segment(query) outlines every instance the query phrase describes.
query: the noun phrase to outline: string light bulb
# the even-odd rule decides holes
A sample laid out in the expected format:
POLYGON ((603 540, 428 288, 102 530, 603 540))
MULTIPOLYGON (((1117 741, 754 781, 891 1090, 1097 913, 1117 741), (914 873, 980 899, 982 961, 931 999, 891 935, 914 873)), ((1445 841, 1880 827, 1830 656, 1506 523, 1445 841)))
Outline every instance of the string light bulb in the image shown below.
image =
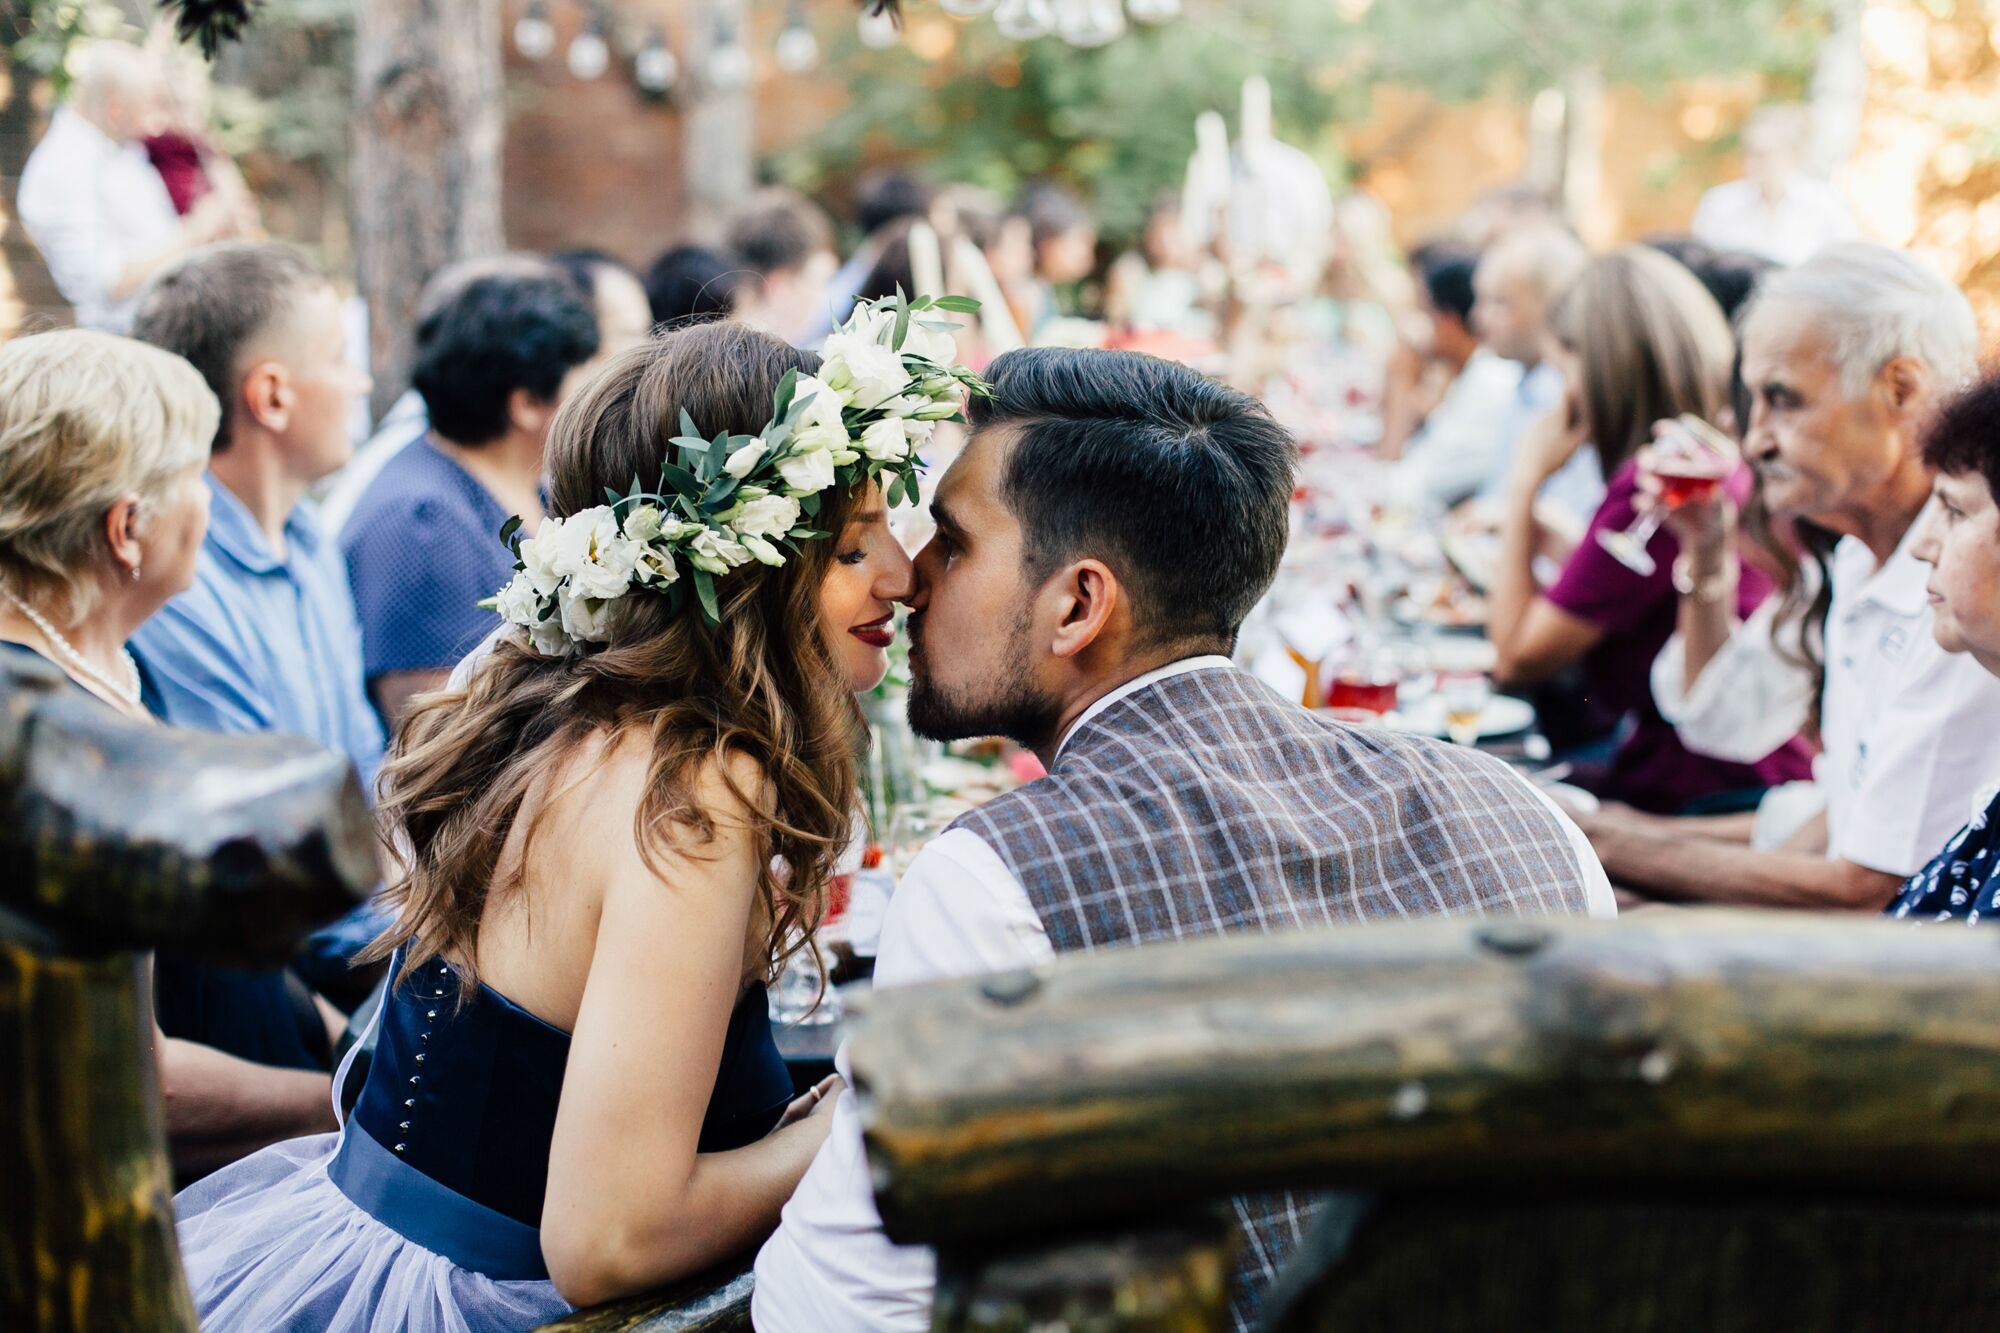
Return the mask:
POLYGON ((717 92, 736 92, 748 86, 754 72, 751 56, 741 39, 737 25, 727 18, 719 16, 714 27, 714 40, 705 60, 703 74, 708 87, 717 92))
POLYGON ((513 29, 513 42, 520 56, 532 61, 540 61, 552 54, 556 45, 556 33, 543 0, 529 0, 513 29))
POLYGON ((1182 11, 1182 0, 1126 0, 1126 10, 1133 21, 1148 24, 1165 23, 1178 17, 1182 11))
POLYGON ((592 81, 603 75, 608 68, 610 55, 608 44, 592 24, 587 24, 571 42, 566 55, 566 64, 572 76, 582 81, 592 81))
POLYGON ((999 0, 994 12, 995 27, 1003 36, 1016 41, 1031 41, 1047 35, 1054 29, 1054 17, 1049 0, 999 0))
POLYGON ((892 48, 901 42, 902 34, 894 17, 885 7, 863 8, 857 20, 857 35, 862 44, 870 49, 881 50, 892 48))
POLYGON ((819 44, 800 6, 794 6, 786 25, 776 37, 774 56, 778 66, 787 73, 800 74, 808 72, 818 65, 820 56, 819 44))
POLYGON ((1124 35, 1128 28, 1121 0, 1058 0, 1055 16, 1055 31, 1065 41, 1075 47, 1089 49, 1103 46, 1124 35))
POLYGON ((655 27, 651 31, 645 43, 634 58, 634 79, 641 90, 653 96, 664 96, 678 80, 679 63, 668 43, 663 29, 655 27))
POLYGON ((997 0, 939 0, 939 6, 946 14, 959 18, 976 18, 992 10, 997 0))

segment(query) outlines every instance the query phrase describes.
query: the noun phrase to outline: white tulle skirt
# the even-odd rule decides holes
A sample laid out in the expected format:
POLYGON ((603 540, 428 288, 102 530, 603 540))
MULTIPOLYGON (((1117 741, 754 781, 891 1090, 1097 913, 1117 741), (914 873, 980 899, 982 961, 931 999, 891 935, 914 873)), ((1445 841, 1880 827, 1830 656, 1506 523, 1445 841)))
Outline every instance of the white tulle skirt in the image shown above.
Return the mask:
POLYGON ((547 1280, 500 1281, 466 1269, 416 1244, 360 1207, 328 1176, 327 1166, 340 1142, 340 1134, 324 1134, 277 1144, 187 1187, 175 1199, 183 1263, 205 1333, 502 1333, 533 1328, 571 1311, 547 1280))

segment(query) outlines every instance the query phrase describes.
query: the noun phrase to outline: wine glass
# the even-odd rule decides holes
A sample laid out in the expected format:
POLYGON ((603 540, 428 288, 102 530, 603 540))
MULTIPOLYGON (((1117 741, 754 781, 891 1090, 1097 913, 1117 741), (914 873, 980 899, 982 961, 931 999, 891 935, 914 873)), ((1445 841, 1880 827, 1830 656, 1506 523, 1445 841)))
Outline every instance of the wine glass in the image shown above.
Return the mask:
POLYGON ((1453 743, 1468 747, 1476 745, 1480 737, 1483 714, 1491 696, 1491 685, 1484 673, 1457 672, 1440 675, 1438 691, 1444 707, 1446 730, 1453 743))
POLYGON ((1657 502, 1624 530, 1599 529, 1598 543, 1623 565, 1642 576, 1651 576, 1658 568, 1647 547, 1669 511, 1714 497, 1736 462, 1734 444, 1696 416, 1684 414, 1660 428, 1652 452, 1652 471, 1661 485, 1657 502))
POLYGON ((889 868, 896 881, 900 880, 923 847, 940 834, 949 822, 930 802, 901 805, 894 812, 890 820, 887 852, 889 868))

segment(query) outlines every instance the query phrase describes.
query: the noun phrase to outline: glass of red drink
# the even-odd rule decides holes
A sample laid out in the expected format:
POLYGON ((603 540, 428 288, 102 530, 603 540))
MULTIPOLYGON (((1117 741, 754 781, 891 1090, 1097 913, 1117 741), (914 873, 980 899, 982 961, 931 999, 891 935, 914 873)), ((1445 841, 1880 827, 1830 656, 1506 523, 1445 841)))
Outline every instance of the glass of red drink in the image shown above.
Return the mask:
POLYGON ((1712 500, 1738 459, 1734 444, 1701 419, 1685 413, 1659 430, 1652 452, 1651 470, 1659 485, 1658 502, 1624 529, 1601 528, 1596 536, 1600 545, 1628 568, 1645 577, 1657 572, 1657 563, 1647 549, 1667 513, 1691 503, 1712 500))

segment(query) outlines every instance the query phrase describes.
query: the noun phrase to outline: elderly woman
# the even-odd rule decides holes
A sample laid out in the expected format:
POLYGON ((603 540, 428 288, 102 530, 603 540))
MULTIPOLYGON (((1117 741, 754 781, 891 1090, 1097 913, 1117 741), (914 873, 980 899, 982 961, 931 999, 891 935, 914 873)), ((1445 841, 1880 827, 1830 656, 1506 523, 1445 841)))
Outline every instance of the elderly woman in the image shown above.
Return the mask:
MULTIPOLYGON (((65 673, 79 690, 128 717, 148 719, 138 667, 124 645, 138 627, 192 582, 207 523, 210 491, 202 479, 220 413, 217 401, 191 364, 158 348, 99 332, 68 330, 0 344, 0 653, 40 656, 65 673)), ((227 1010, 208 1017, 237 1025, 261 1023, 327 1052, 330 1025, 309 999, 297 1004, 281 974, 235 976, 225 1004, 213 984, 194 997, 174 979, 193 970, 161 959, 157 1013, 165 1034, 157 1038, 169 1136, 181 1175, 198 1174, 268 1142, 331 1126, 329 1074, 305 1059, 286 1069, 217 1050, 198 1010, 227 1010)))
MULTIPOLYGON (((1966 653, 1986 671, 2000 677, 2000 374, 1989 375, 1945 407, 1930 429, 1924 451, 1925 462, 1937 472, 1933 488, 1934 504, 1928 509, 1912 542, 1911 555, 1932 568, 1927 584, 1935 641, 1948 653, 1966 653)), ((1996 758, 1988 783, 1972 797, 1970 822, 1947 842, 1943 850, 1907 881, 1887 910, 1891 916, 1916 920, 1955 920, 1971 924, 2000 917, 2000 756, 1996 758)))
MULTIPOLYGON (((1620 740, 1607 766, 1577 773, 1579 784, 1645 811, 1667 814, 1808 775, 1809 755, 1796 741, 1753 765, 1719 760, 1688 751, 1660 712, 1649 686, 1649 669, 1675 627, 1675 540, 1668 530, 1654 534, 1648 546, 1655 572, 1641 575, 1617 559, 1596 538, 1606 530, 1624 531, 1634 521, 1638 450, 1650 439, 1653 423, 1688 413, 1714 421, 1726 404, 1735 344, 1721 310, 1691 272, 1655 250, 1629 247, 1595 259, 1551 312, 1549 358, 1568 383, 1567 403, 1530 429, 1516 452, 1502 527, 1502 552, 1494 579, 1489 630, 1497 652, 1496 680, 1504 687, 1530 687, 1579 666, 1589 698, 1620 717, 1620 740), (1537 586, 1532 568, 1540 537, 1533 504, 1542 485, 1564 467, 1586 439, 1595 444, 1609 490, 1557 580, 1545 590, 1537 586)), ((1771 591, 1769 579, 1745 565, 1735 586, 1740 611, 1748 613, 1771 591)), ((1741 468, 1723 483, 1740 504, 1751 486, 1748 469, 1741 468)))

